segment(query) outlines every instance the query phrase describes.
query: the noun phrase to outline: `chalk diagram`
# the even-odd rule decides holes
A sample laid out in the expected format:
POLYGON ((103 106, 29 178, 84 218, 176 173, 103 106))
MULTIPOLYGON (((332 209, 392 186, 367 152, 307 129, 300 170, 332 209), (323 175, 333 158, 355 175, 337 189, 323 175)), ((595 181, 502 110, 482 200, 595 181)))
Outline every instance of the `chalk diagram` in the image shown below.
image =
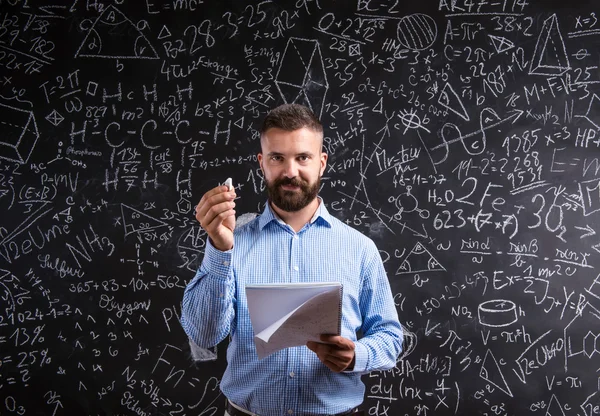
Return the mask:
POLYGON ((538 37, 530 68, 529 74, 533 75, 560 76, 571 69, 568 56, 562 35, 559 27, 557 15, 555 13, 544 21, 542 29, 538 37))
POLYGON ((480 324, 489 327, 503 327, 508 326, 518 321, 516 306, 515 303, 509 300, 499 299, 494 299, 481 303, 478 307, 478 316, 480 324))
POLYGON ((592 331, 595 328, 600 328, 600 275, 598 275, 589 287, 584 291, 591 296, 583 303, 577 307, 577 313, 565 327, 563 332, 564 346, 564 366, 567 372, 569 360, 581 355, 591 360, 595 354, 600 355, 600 330, 592 331), (590 325, 591 321, 594 324, 590 325))
POLYGON ((133 233, 144 233, 168 225, 168 224, 142 212, 122 203, 121 208, 125 237, 133 233))
POLYGON ((15 162, 22 164, 26 163, 31 155, 39 137, 39 134, 33 111, 25 110, 0 103, 0 130, 2 134, 0 138, 0 158, 15 162))
POLYGON ((13 280, 12 275, 10 271, 4 269, 0 269, 0 294, 4 292, 2 299, 5 299, 6 305, 6 311, 10 311, 14 312, 16 309, 16 303, 13 295, 10 289, 3 281, 6 278, 11 277, 11 281, 13 280))
POLYGON ((398 220, 402 219, 403 213, 407 213, 418 212, 419 216, 424 219, 429 218, 430 214, 428 210, 419 208, 419 202, 417 198, 411 193, 412 186, 406 186, 406 192, 401 194, 396 197, 391 197, 387 200, 390 202, 394 201, 397 208, 398 212, 393 215, 393 218, 398 220))
POLYGON ((121 59, 160 59, 155 49, 138 27, 120 11, 110 4, 99 17, 95 20, 77 51, 74 57, 87 57, 121 59), (135 36, 131 36, 132 33, 138 36, 132 41, 135 36), (116 36, 120 34, 128 36, 116 36))
POLYGON ((545 416, 566 416, 562 405, 558 400, 558 399, 555 394, 552 394, 545 416))
POLYGON ((583 215, 588 216, 596 212, 600 211, 600 199, 598 195, 600 188, 600 180, 596 179, 591 180, 579 182, 578 186, 582 204, 583 215))
POLYGON ((439 149, 443 149, 443 156, 433 163, 437 165, 444 163, 448 158, 450 150, 449 145, 460 141, 469 155, 478 155, 483 153, 486 149, 487 138, 486 131, 497 127, 510 120, 513 125, 521 117, 524 111, 516 109, 511 111, 509 115, 503 119, 499 116, 493 108, 487 107, 481 110, 479 117, 479 129, 470 133, 463 134, 455 123, 445 123, 440 132, 442 143, 429 149, 432 152, 439 149))
POLYGON ((430 48, 434 43, 437 38, 437 26, 433 18, 427 15, 419 13, 415 13, 404 17, 399 20, 397 26, 397 38, 402 45, 408 49, 415 51, 421 51, 430 48))
POLYGON ((422 244, 417 242, 411 251, 404 259, 395 274, 398 275, 402 274, 426 272, 439 271, 447 271, 437 260, 422 244))
POLYGON ((438 99, 438 103, 447 110, 456 115, 462 118, 466 121, 470 121, 470 118, 461 99, 450 84, 446 83, 442 90, 438 99))
POLYGON ((488 35, 494 48, 496 51, 496 53, 500 54, 510 50, 514 48, 515 44, 511 41, 510 40, 500 36, 492 35, 488 35))
POLYGON ((424 130, 428 133, 432 133, 429 129, 424 126, 420 116, 417 113, 415 109, 411 108, 409 111, 401 110, 399 111, 398 116, 403 124, 406 128, 403 133, 405 134, 410 129, 416 130, 420 128, 424 130))
POLYGON ((488 349, 483 360, 479 375, 482 379, 491 384, 509 396, 514 397, 507 383, 499 365, 495 357, 489 348, 488 349))
POLYGON ((276 85, 282 97, 286 103, 299 103, 307 106, 320 118, 329 85, 327 79, 322 56, 319 45, 316 40, 310 40, 292 37, 288 40, 275 80, 276 85), (298 67, 304 69, 299 71, 298 67))
POLYGON ((55 109, 45 117, 46 120, 56 127, 62 123, 63 120, 64 122, 64 117, 55 109))
POLYGON ((594 116, 600 112, 600 98, 595 92, 591 97, 586 113, 584 114, 575 114, 573 118, 580 118, 585 120, 598 131, 600 131, 600 124, 594 120, 594 116))

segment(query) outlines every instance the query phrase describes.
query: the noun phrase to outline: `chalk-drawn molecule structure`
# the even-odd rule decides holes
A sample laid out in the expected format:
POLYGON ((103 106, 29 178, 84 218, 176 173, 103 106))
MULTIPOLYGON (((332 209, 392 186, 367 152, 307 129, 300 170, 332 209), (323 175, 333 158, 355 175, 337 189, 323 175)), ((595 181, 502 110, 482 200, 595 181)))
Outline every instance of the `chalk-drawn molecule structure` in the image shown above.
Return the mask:
POLYGON ((307 106, 320 118, 329 85, 327 79, 322 56, 319 45, 316 40, 310 40, 292 37, 288 41, 277 73, 275 82, 283 100, 287 103, 299 103, 307 106))
POLYGON ((128 18, 123 13, 110 4, 99 17, 95 20, 77 51, 74 57, 87 57, 121 59, 159 59, 157 52, 140 29, 128 18))
POLYGON ((559 27, 557 15, 555 13, 544 21, 543 27, 538 37, 533 57, 531 63, 529 74, 552 76, 560 76, 571 69, 568 56, 562 35, 559 27))
POLYGON ((507 383, 504 375, 502 372, 498 362, 492 352, 488 349, 483 360, 481 368, 479 374, 482 379, 489 383, 493 385, 506 394, 511 397, 514 397, 507 383))
POLYGON ((422 244, 417 242, 409 254, 405 258, 396 272, 396 275, 412 273, 417 273, 439 271, 447 271, 438 261, 422 244))
POLYGON ((508 326, 518 321, 516 306, 515 303, 509 300, 499 299, 494 299, 481 303, 478 307, 479 324, 489 327, 503 327, 508 326))
POLYGON ((431 47, 437 39, 437 26, 433 18, 427 15, 419 13, 415 13, 404 17, 399 20, 397 26, 397 36, 400 43, 408 49, 415 51, 422 51, 431 47))
POLYGON ((2 133, 0 136, 0 158, 15 162, 22 164, 26 163, 31 155, 39 137, 39 134, 33 111, 25 110, 0 103, 0 130, 2 133))

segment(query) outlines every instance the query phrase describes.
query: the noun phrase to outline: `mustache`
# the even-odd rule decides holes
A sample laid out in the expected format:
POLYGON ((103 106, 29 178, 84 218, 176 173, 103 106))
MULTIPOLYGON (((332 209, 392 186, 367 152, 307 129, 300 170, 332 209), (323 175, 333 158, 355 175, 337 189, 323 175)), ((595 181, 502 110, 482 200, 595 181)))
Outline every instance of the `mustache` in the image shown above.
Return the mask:
POLYGON ((278 179, 276 182, 276 186, 287 185, 303 187, 304 183, 303 181, 297 178, 281 178, 283 179, 278 179))

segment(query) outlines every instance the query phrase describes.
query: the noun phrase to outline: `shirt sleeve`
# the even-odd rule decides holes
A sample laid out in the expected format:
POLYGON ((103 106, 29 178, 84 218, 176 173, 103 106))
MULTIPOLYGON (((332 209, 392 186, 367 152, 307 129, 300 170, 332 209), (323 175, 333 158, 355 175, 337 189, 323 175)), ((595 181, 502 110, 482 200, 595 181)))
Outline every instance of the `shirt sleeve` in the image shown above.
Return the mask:
POLYGON ((232 263, 233 250, 223 251, 217 250, 207 238, 204 259, 194 278, 190 281, 185 290, 182 303, 181 324, 188 337, 197 345, 203 348, 210 348, 216 346, 230 333, 235 315, 235 282, 232 263))
POLYGON ((377 370, 383 370, 392 368, 396 365, 396 361, 402 350, 403 332, 398 316, 388 279, 380 255, 372 241, 368 251, 363 271, 362 287, 360 295, 360 310, 363 317, 362 331, 364 336, 355 343, 355 364, 352 372, 364 373, 377 370))

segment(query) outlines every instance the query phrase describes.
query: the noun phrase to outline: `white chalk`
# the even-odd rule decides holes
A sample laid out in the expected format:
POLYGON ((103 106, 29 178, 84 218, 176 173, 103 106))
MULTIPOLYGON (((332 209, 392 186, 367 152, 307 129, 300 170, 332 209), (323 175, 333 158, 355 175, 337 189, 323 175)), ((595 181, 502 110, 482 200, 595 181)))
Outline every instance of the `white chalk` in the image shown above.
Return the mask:
POLYGON ((227 178, 225 182, 224 181, 224 185, 228 187, 229 191, 233 191, 234 189, 234 188, 232 184, 232 178, 227 178))

